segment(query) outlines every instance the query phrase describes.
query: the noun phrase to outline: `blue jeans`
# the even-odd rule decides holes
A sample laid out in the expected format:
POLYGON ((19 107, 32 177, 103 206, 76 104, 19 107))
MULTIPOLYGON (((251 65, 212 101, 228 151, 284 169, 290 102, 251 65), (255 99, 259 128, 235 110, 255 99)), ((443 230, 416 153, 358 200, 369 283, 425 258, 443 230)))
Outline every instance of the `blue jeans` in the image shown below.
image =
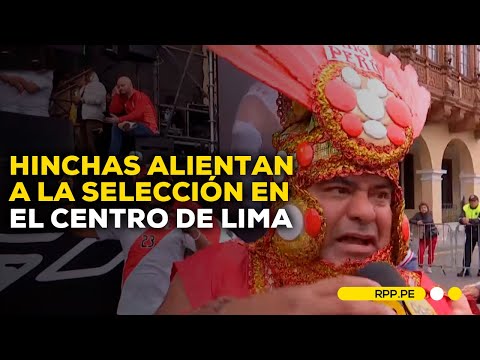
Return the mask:
POLYGON ((111 136, 111 141, 109 151, 109 156, 119 156, 120 154, 123 142, 124 136, 149 136, 154 135, 153 131, 143 124, 138 124, 134 129, 127 132, 122 131, 115 123, 112 127, 111 136))

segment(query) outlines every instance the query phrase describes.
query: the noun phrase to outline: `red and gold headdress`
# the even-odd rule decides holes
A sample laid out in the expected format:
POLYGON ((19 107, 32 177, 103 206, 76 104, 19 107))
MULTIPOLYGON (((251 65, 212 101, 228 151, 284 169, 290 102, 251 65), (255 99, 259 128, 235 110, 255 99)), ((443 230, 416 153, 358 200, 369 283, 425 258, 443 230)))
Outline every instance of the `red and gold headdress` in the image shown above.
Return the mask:
POLYGON ((405 257, 409 244, 402 240, 402 224, 404 205, 403 195, 399 182, 398 164, 408 152, 414 140, 423 128, 430 103, 430 93, 420 85, 415 71, 410 65, 402 69, 400 61, 393 55, 386 57, 363 45, 246 45, 220 46, 214 45, 210 49, 254 77, 279 91, 278 110, 283 130, 273 136, 273 144, 280 155, 294 155, 298 165, 294 174, 286 179, 290 184, 291 194, 288 204, 275 204, 275 208, 286 207, 295 229, 285 229, 270 233, 254 245, 252 250, 264 258, 255 265, 272 263, 271 268, 262 270, 263 274, 281 266, 284 272, 280 285, 309 282, 336 273, 346 273, 363 264, 353 262, 338 268, 318 260, 323 242, 325 227, 321 205, 306 191, 310 185, 339 176, 359 175, 363 173, 376 174, 391 180, 395 187, 392 205, 393 216, 391 244, 366 261, 381 260, 397 265, 405 257))

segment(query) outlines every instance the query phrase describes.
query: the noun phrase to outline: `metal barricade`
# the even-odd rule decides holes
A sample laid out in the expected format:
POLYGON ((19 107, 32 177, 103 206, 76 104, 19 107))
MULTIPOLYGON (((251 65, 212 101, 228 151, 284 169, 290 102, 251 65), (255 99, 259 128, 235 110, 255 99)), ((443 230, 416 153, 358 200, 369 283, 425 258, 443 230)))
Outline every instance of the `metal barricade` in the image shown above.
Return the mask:
POLYGON ((458 224, 456 227, 454 237, 454 245, 457 250, 458 254, 455 259, 455 267, 458 269, 467 269, 472 270, 473 267, 478 268, 478 275, 480 275, 480 247, 477 246, 478 241, 480 233, 480 225, 464 225, 458 224), (475 248, 478 248, 478 263, 475 261, 474 254, 475 248), (477 266, 472 266, 475 262, 477 266))
POLYGON ((457 231, 455 223, 436 223, 434 224, 410 224, 411 230, 410 234, 411 248, 417 255, 417 259, 420 270, 431 273, 433 268, 438 268, 442 271, 444 275, 447 275, 446 271, 456 269, 457 265, 458 252, 457 245, 457 231))

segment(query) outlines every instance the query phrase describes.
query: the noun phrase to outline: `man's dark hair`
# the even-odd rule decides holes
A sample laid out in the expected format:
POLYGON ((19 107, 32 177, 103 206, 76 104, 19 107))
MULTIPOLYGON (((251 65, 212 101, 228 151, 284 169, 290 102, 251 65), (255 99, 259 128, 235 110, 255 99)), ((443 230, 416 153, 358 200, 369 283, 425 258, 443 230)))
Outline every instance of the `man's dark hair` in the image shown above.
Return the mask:
POLYGON ((470 194, 469 201, 469 202, 472 201, 478 201, 479 199, 477 195, 472 194, 471 196, 470 194))

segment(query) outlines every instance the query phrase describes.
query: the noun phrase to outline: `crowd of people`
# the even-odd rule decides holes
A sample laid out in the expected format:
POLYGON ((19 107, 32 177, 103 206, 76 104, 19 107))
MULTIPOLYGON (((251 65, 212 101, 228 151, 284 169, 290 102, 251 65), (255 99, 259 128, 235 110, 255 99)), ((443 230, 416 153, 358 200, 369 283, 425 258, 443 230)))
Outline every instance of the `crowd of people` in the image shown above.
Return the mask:
POLYGON ((90 155, 100 155, 95 143, 95 136, 104 130, 105 124, 111 125, 110 143, 107 155, 118 156, 122 153, 125 138, 144 136, 151 136, 159 134, 158 114, 155 107, 148 95, 134 87, 131 78, 124 76, 119 77, 111 93, 109 95, 95 72, 87 72, 82 79, 78 93, 73 99, 76 109, 75 121, 81 127, 81 137, 77 142, 84 145, 82 150, 90 155))
MULTIPOLYGON (((135 88, 130 78, 125 76, 119 77, 112 91, 108 92, 105 86, 94 71, 85 71, 76 83, 78 87, 71 98, 70 120, 78 125, 79 130, 77 136, 76 143, 80 152, 90 155, 101 155, 96 142, 96 137, 111 125, 110 143, 106 155, 120 155, 125 137, 140 136, 151 136, 159 133, 158 118, 156 108, 147 94, 135 88)), ((54 71, 50 70, 38 69, 40 70, 8 70, 0 71, 0 112, 14 113, 40 117, 49 117, 52 99, 54 71)))

